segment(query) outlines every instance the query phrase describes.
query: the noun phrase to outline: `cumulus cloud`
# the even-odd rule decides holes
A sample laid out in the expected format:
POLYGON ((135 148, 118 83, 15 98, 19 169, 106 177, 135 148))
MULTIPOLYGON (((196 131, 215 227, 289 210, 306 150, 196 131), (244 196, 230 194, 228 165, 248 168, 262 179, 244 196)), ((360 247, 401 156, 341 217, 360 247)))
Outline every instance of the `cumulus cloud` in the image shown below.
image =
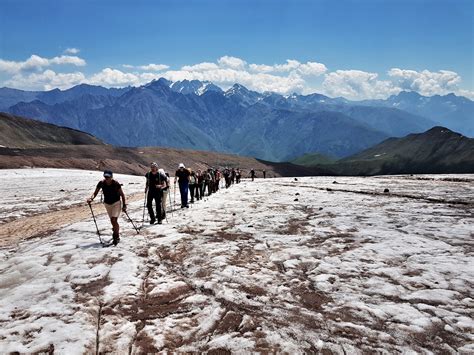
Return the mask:
POLYGON ((230 56, 224 56, 218 59, 218 63, 220 67, 225 67, 238 70, 243 70, 245 67, 247 63, 243 60, 239 58, 230 56))
POLYGON ((326 94, 330 96, 342 96, 353 100, 368 99, 384 99, 391 95, 396 94, 402 91, 415 91, 425 96, 442 95, 453 93, 470 98, 474 96, 472 91, 459 89, 459 85, 461 81, 461 77, 456 72, 445 70, 441 70, 437 72, 433 72, 426 70, 420 72, 416 71, 397 68, 393 68, 388 71, 388 80, 380 80, 378 74, 356 70, 339 70, 326 74, 323 86, 326 94))
POLYGON ((430 96, 437 94, 443 95, 452 92, 456 92, 461 81, 461 77, 456 72, 445 70, 441 70, 437 72, 433 72, 426 70, 420 72, 412 70, 405 70, 397 68, 393 68, 388 71, 388 75, 393 79, 397 86, 399 86, 401 90, 409 90, 418 92, 423 95, 430 96))
POLYGON ((129 73, 123 72, 117 69, 106 68, 101 71, 93 75, 84 82, 94 85, 99 85, 109 87, 139 86, 144 84, 157 78, 157 75, 152 73, 129 73))
POLYGON ((86 62, 85 60, 76 56, 71 56, 63 55, 51 58, 50 59, 41 57, 37 55, 32 55, 27 60, 23 61, 9 61, 0 59, 0 71, 11 73, 18 73, 22 71, 37 71, 41 70, 46 67, 53 65, 64 65, 68 64, 78 66, 85 66, 86 62))
POLYGON ((249 69, 254 72, 272 73, 279 73, 292 72, 297 73, 303 76, 319 76, 323 74, 327 71, 327 67, 324 64, 316 62, 310 62, 302 63, 293 59, 289 59, 283 64, 268 65, 264 64, 250 64, 249 69))
POLYGON ((402 89, 395 87, 391 81, 381 80, 378 79, 378 74, 357 70, 337 70, 337 71, 326 74, 324 79, 323 86, 326 94, 330 96, 341 96, 346 98, 355 100, 366 99, 378 99, 385 98, 393 94, 399 93, 402 89))
POLYGON ((67 54, 72 54, 74 55, 79 53, 80 51, 79 49, 75 48, 68 48, 64 50, 64 53, 67 54))
POLYGON ((192 65, 187 65, 182 67, 181 70, 186 71, 198 72, 203 71, 215 70, 219 69, 219 66, 217 64, 209 62, 203 62, 198 64, 192 65))
MULTIPOLYGON (((54 88, 64 89, 82 83, 86 83, 110 87, 139 86, 161 77, 174 81, 191 80, 210 81, 226 90, 237 82, 253 90, 261 92, 269 91, 284 94, 321 92, 329 96, 341 96, 352 100, 371 99, 384 99, 403 90, 416 91, 423 95, 431 96, 437 94, 443 95, 452 92, 474 100, 474 91, 459 88, 461 77, 454 71, 443 70, 432 72, 427 70, 421 71, 393 68, 388 71, 386 77, 380 78, 378 73, 355 70, 338 70, 329 72, 325 64, 313 61, 303 62, 293 59, 288 59, 283 63, 271 64, 250 64, 243 59, 228 55, 220 57, 214 62, 204 62, 185 65, 175 71, 165 64, 130 65, 124 63, 121 70, 109 67, 88 75, 80 72, 59 72, 49 69, 50 66, 74 66, 78 67, 86 65, 86 61, 78 56, 70 55, 62 55, 51 58, 45 58, 37 55, 33 55, 24 61, 12 61, 0 59, 0 73, 7 77, 3 85, 22 89, 47 90, 54 88)), ((64 53, 77 54, 78 50, 74 48, 68 48, 64 53)))
POLYGON ((29 74, 18 73, 4 83, 6 86, 23 89, 34 90, 51 90, 56 88, 63 89, 67 89, 73 86, 83 83, 86 79, 85 75, 81 72, 65 73, 57 73, 52 70, 48 69, 39 73, 34 72, 29 74))
POLYGON ((250 64, 249 67, 251 71, 257 72, 261 72, 265 73, 274 71, 274 67, 269 65, 261 64, 250 64))

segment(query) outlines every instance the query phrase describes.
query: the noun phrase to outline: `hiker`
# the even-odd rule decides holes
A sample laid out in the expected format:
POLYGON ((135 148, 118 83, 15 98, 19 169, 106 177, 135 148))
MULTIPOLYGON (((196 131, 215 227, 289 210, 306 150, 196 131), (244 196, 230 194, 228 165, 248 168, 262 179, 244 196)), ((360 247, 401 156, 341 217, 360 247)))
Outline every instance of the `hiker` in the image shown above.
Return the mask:
POLYGON ((220 187, 220 183, 222 175, 220 170, 218 169, 214 169, 214 178, 215 192, 217 192, 218 191, 220 187))
POLYGON ((109 170, 105 170, 103 174, 104 179, 98 182, 95 190, 89 199, 87 199, 87 203, 91 204, 94 199, 102 188, 104 199, 104 205, 110 219, 113 229, 113 244, 117 245, 120 240, 118 218, 120 215, 121 210, 126 212, 126 199, 120 183, 113 179, 113 172, 109 170))
POLYGON ((206 187, 208 192, 207 196, 211 195, 210 190, 210 179, 209 168, 208 170, 204 170, 202 174, 203 178, 203 188, 201 196, 204 197, 204 196, 206 189, 206 187))
POLYGON ((205 175, 205 171, 203 174, 202 172, 199 168, 197 171, 196 178, 197 176, 197 193, 199 194, 198 199, 203 199, 204 195, 205 183, 204 185, 205 178, 204 173, 205 175))
POLYGON ((239 184, 241 179, 241 173, 240 169, 237 169, 236 172, 236 184, 239 184))
POLYGON ((235 168, 232 168, 231 171, 231 184, 234 184, 235 182, 236 176, 236 172, 235 168))
POLYGON ((208 168, 209 178, 209 195, 210 195, 215 192, 216 192, 215 187, 215 177, 214 172, 212 168, 210 168, 209 170, 208 168))
POLYGON ((264 170, 262 171, 263 175, 264 180, 266 177, 266 170, 264 170))
POLYGON ((253 182, 256 176, 255 171, 254 169, 251 169, 250 174, 252 180, 253 182))
POLYGON ((146 183, 145 192, 147 195, 147 207, 150 218, 150 224, 154 224, 156 220, 158 220, 158 224, 162 224, 163 215, 162 210, 162 199, 163 195, 162 190, 167 187, 167 179, 165 175, 158 172, 158 165, 154 161, 151 165, 150 171, 145 174, 146 179, 146 183), (153 209, 153 201, 155 201, 156 211, 156 216, 153 209))
POLYGON ((174 185, 176 186, 176 183, 178 180, 181 198, 181 208, 189 208, 188 201, 189 180, 190 174, 189 170, 186 169, 183 163, 180 163, 178 169, 175 173, 174 185))
POLYGON ((166 205, 169 193, 170 187, 170 178, 168 173, 164 171, 165 170, 161 168, 157 171, 161 174, 166 177, 166 187, 162 189, 162 220, 166 218, 166 209, 167 211, 166 205))
POLYGON ((225 188, 229 188, 231 184, 230 171, 228 168, 225 168, 223 174, 225 182, 225 188))
POLYGON ((189 178, 189 188, 191 199, 190 203, 194 203, 194 197, 196 196, 197 190, 197 180, 195 172, 191 170, 191 172, 189 178))

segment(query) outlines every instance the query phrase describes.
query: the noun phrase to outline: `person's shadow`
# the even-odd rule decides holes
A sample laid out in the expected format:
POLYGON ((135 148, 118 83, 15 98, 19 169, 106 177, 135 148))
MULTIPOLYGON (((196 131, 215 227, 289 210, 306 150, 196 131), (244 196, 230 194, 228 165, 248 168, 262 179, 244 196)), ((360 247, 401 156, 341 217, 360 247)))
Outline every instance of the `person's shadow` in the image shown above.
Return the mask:
POLYGON ((104 243, 102 243, 98 242, 84 245, 78 245, 78 247, 85 250, 87 249, 108 247, 112 245, 113 245, 112 240, 111 238, 110 240, 106 241, 104 239, 104 243))

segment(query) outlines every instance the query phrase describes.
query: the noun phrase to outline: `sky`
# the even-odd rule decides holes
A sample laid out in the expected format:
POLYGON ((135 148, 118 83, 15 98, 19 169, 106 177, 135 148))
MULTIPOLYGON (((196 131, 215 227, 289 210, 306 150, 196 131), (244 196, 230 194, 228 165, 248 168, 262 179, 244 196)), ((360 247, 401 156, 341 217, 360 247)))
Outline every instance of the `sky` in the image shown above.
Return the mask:
POLYGON ((473 29, 474 1, 466 0, 286 0, 211 0, 129 0, 0 0, 0 86, 29 90, 65 89, 83 83, 112 87, 139 86, 161 77, 174 81, 188 79, 209 80, 225 89, 237 82, 259 92, 272 91, 283 94, 319 92, 333 97, 342 96, 351 99, 380 99, 409 89, 425 96, 442 95, 452 92, 474 99, 474 80, 473 29))

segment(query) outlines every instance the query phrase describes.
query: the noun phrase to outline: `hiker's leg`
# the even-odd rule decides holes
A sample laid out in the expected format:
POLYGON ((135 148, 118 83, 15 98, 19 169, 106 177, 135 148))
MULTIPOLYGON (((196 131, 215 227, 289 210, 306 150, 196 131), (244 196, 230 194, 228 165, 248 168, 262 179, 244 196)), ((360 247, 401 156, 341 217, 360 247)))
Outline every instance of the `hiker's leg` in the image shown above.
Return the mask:
POLYGON ((110 219, 113 229, 113 233, 114 235, 119 236, 119 230, 118 217, 110 217, 110 219))
POLYGON ((150 218, 151 221, 154 221, 155 219, 155 217, 153 209, 153 199, 154 197, 152 193, 148 193, 147 200, 147 208, 150 218))

